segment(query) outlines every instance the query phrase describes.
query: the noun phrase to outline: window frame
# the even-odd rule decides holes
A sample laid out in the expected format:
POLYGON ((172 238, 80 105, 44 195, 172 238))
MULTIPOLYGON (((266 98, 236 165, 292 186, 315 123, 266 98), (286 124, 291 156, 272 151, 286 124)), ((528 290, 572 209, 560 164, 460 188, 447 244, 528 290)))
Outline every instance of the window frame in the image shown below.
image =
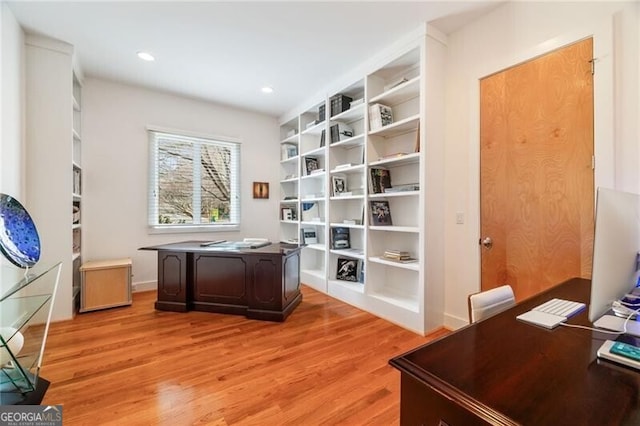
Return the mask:
MULTIPOLYGON (((241 181, 241 140, 225 136, 218 136, 206 135, 187 131, 163 128, 155 126, 147 126, 149 159, 148 170, 147 209, 147 226, 149 234, 182 233, 207 232, 218 232, 239 231, 241 224, 241 197, 240 193, 241 181), (231 185, 230 185, 232 213, 232 221, 227 223, 202 223, 180 224, 158 224, 158 206, 157 198, 158 176, 158 145, 157 136, 168 138, 174 137, 178 140, 191 140, 196 143, 204 143, 232 148, 231 185)), ((194 175, 200 176, 200 167, 197 167, 194 175)), ((200 203, 194 200, 194 206, 200 203)), ((194 183, 200 178, 194 178, 194 183)))

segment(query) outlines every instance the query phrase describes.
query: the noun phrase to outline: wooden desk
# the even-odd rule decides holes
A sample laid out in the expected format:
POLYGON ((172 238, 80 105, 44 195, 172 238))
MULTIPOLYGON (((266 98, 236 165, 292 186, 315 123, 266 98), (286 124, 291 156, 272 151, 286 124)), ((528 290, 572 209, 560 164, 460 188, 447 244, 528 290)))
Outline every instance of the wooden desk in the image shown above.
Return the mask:
POLYGON ((274 321, 283 321, 303 299, 300 290, 300 247, 276 244, 254 249, 230 249, 222 247, 201 247, 201 241, 187 241, 185 242, 145 247, 141 250, 154 250, 158 252, 158 298, 154 308, 161 310, 185 312, 191 310, 244 315, 249 318, 274 321))
MULTIPOLYGON (((640 372, 596 358, 596 351, 605 339, 615 340, 615 336, 597 332, 560 326, 553 330, 549 330, 518 321, 516 316, 553 297, 588 302, 590 295, 590 280, 572 279, 487 320, 468 326, 435 342, 427 344, 391 360, 390 364, 401 371, 401 425, 516 425, 603 425, 640 424, 640 372)), ((589 326, 587 309, 570 319, 568 323, 589 326)), ((624 336, 625 341, 634 343, 635 338, 624 336)))

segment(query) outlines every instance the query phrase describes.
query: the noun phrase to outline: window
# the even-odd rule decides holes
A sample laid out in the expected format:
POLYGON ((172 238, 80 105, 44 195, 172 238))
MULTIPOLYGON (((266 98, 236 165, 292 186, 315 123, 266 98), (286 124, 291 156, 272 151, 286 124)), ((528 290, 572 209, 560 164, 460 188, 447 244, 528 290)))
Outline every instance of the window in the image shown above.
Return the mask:
POLYGON ((240 219, 239 204, 239 179, 240 147, 239 143, 225 140, 197 137, 150 130, 150 154, 149 225, 156 229, 183 231, 194 230, 230 230, 238 228, 240 219))

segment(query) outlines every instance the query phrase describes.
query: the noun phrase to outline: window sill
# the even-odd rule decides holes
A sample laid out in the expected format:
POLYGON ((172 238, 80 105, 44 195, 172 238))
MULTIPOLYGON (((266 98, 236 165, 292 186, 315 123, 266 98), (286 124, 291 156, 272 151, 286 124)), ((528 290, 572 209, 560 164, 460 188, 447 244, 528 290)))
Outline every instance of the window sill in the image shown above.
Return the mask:
POLYGON ((240 230, 240 224, 235 224, 233 225, 198 225, 154 226, 148 226, 148 234, 168 234, 191 233, 225 232, 238 231, 240 230))

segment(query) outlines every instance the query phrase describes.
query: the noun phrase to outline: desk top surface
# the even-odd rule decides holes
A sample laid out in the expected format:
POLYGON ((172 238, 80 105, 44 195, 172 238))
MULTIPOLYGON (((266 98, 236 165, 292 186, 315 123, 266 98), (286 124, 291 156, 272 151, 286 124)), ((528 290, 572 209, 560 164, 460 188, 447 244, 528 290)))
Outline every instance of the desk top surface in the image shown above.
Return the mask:
MULTIPOLYGON (((516 316, 553 297, 589 303, 591 281, 577 278, 563 283, 486 320, 468 326, 435 342, 427 344, 390 360, 391 365, 444 395, 459 405, 494 424, 536 424, 575 425, 640 424, 640 372, 597 358, 596 352, 605 339, 616 340, 616 336, 589 330, 560 326, 550 330, 519 321, 516 316)), ((587 309, 569 319, 568 323, 590 326, 587 309)), ((623 336, 626 341, 640 345, 633 337, 623 336)))
POLYGON ((262 254, 277 254, 288 255, 298 250, 301 250, 301 246, 281 243, 273 243, 262 247, 252 248, 248 245, 239 241, 230 241, 218 244, 207 246, 201 246, 208 241, 187 241, 143 247, 139 250, 172 251, 180 252, 217 253, 223 253, 262 254))

